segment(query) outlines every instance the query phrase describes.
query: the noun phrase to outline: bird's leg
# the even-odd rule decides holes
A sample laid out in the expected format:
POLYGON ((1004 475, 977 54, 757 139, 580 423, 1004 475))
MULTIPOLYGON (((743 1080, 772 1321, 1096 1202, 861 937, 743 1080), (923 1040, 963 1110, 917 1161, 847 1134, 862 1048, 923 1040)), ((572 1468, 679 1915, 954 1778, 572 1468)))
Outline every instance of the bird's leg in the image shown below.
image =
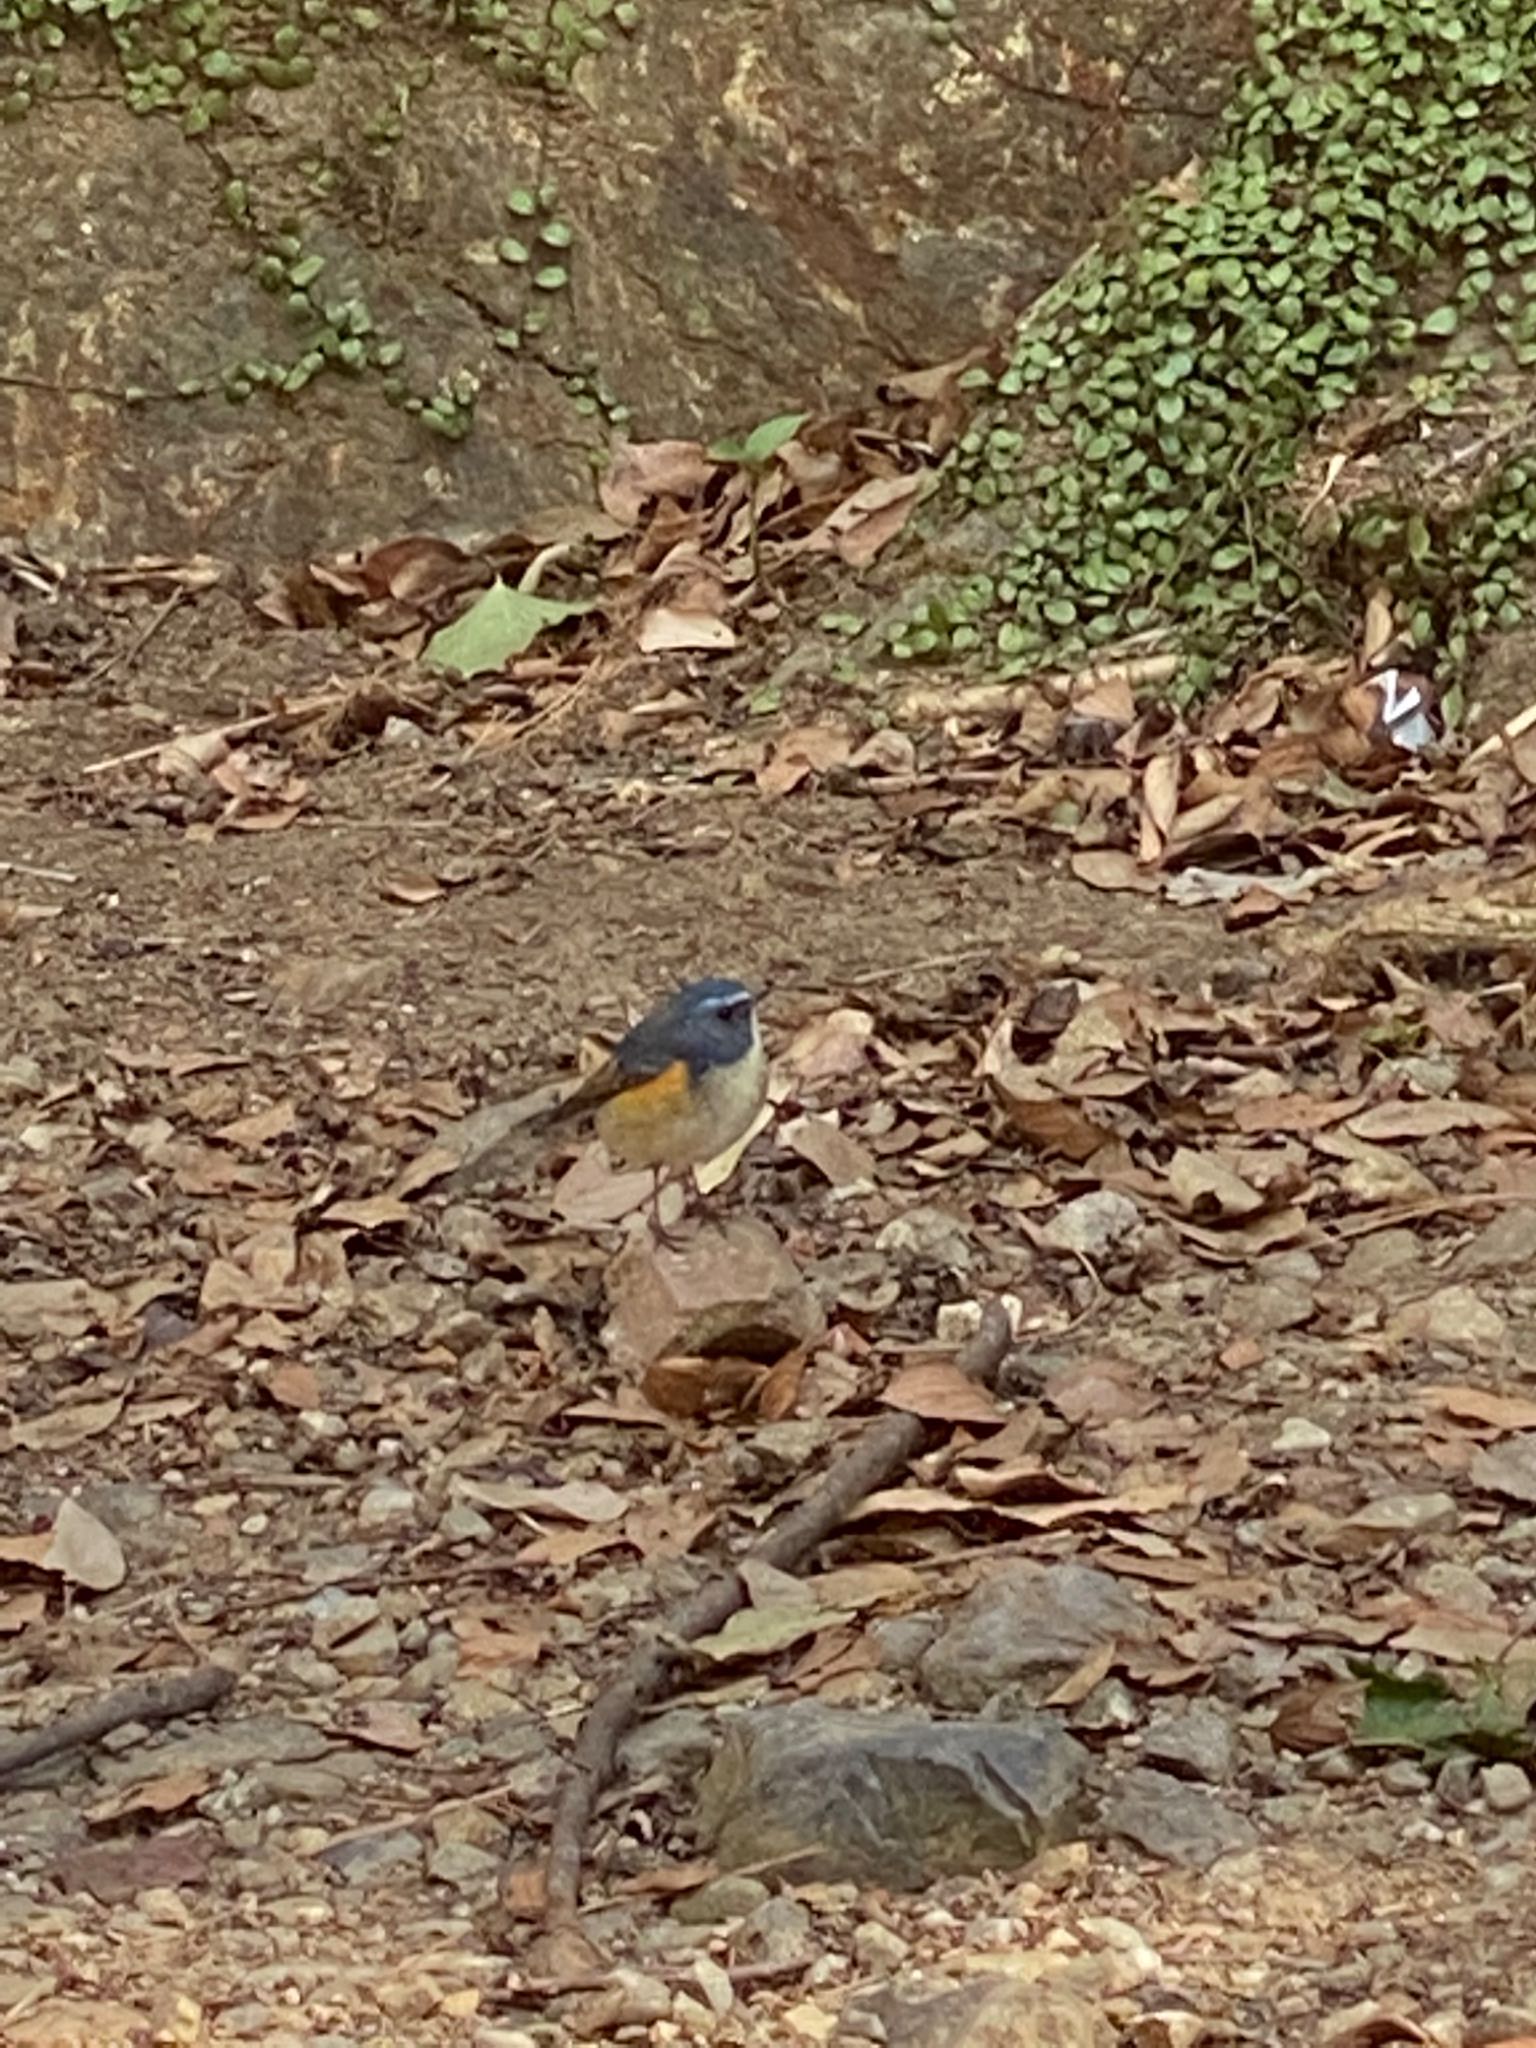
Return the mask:
POLYGON ((664 1166, 652 1168, 653 1182, 650 1200, 650 1229, 653 1241, 670 1249, 678 1249, 683 1241, 665 1226, 661 1217, 660 1200, 662 1190, 670 1175, 670 1169, 664 1166))

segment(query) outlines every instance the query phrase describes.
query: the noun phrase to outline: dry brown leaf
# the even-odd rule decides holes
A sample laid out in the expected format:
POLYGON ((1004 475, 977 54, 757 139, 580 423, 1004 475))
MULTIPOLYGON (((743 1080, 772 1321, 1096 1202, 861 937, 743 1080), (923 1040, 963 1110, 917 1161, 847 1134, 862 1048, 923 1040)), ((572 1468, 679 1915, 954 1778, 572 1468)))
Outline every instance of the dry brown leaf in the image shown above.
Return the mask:
MULTIPOLYGON (((33 1625, 45 1616, 48 1596, 38 1588, 0 1597, 0 1633, 9 1634, 33 1625)), ((5 1554, 0 1546, 0 1558, 5 1554)))
POLYGON ((420 1712, 401 1702, 384 1699, 367 1699, 356 1703, 347 1713, 344 1725, 348 1738, 402 1754, 414 1754, 427 1747, 431 1739, 423 1728, 420 1712))
POLYGON ((451 1626, 460 1646, 460 1672, 482 1675, 507 1668, 536 1664, 549 1646, 548 1630, 541 1623, 511 1617, 502 1610, 468 1609, 454 1616, 451 1626))
POLYGON ((322 1212, 321 1220, 327 1223, 342 1224, 369 1231, 413 1221, 415 1212, 393 1193, 334 1202, 322 1212))
POLYGON ((842 1007, 801 1026, 784 1055, 784 1064, 804 1081, 815 1081, 855 1074, 864 1066, 875 1020, 867 1011, 842 1007))
POLYGON ((323 1409, 324 1402, 320 1378, 315 1368, 309 1364, 295 1361, 276 1365, 264 1373, 261 1379, 262 1388, 272 1400, 281 1406, 299 1411, 316 1412, 323 1409))
POLYGON ((1114 849, 1096 848, 1075 851, 1070 858, 1071 872, 1088 886, 1107 891, 1157 895, 1162 884, 1131 852, 1114 849))
POLYGON ((553 1487, 540 1487, 516 1481, 482 1481, 460 1475, 454 1479, 454 1492, 459 1496, 500 1511, 545 1516, 581 1523, 605 1524, 621 1520, 631 1507, 630 1499, 601 1481, 573 1480, 553 1487))
POLYGON ((622 441, 615 445, 607 471, 599 486, 599 499, 608 514, 628 527, 635 524, 647 500, 664 496, 687 500, 697 495, 712 478, 716 468, 701 442, 682 440, 670 440, 638 444, 622 441))
POLYGON ((119 1394, 101 1400, 82 1402, 57 1409, 47 1415, 16 1423, 10 1431, 15 1444, 34 1451, 56 1451, 70 1448, 111 1428, 122 1413, 124 1396, 119 1394))
POLYGON ((103 1523, 68 1496, 60 1503, 42 1562, 44 1568, 95 1591, 109 1591, 121 1584, 126 1576, 126 1564, 119 1541, 103 1523))
POLYGON ((636 638, 641 652, 649 654, 672 651, 724 652, 737 646, 738 635, 724 618, 711 610, 663 604, 649 608, 642 617, 636 638))
POLYGON ((420 907, 436 901, 446 893, 444 885, 436 876, 421 868, 413 868, 382 877, 379 882, 380 893, 390 900, 412 907, 420 907))
POLYGON ((787 795, 812 776, 846 764, 852 752, 852 741, 846 729, 835 725, 812 725, 793 729, 780 736, 773 744, 768 758, 756 773, 757 788, 765 795, 775 797, 787 795))
POLYGON ((1497 1432, 1536 1430, 1536 1399, 1495 1393, 1472 1385, 1454 1384, 1435 1384, 1419 1389, 1419 1397, 1426 1406, 1444 1413, 1457 1422, 1482 1425, 1497 1432))
POLYGON ((137 1813, 160 1814, 172 1812, 202 1797, 214 1783, 214 1773, 195 1766, 115 1789, 86 1809, 86 1818, 93 1825, 99 1825, 137 1813))
POLYGON ((661 1413, 681 1418, 693 1418, 713 1412, 745 1410, 753 1405, 755 1396, 766 1374, 762 1362, 723 1354, 717 1355, 670 1355, 655 1361, 644 1370, 639 1390, 661 1413))
POLYGON ((1170 1191, 1187 1214, 1239 1219, 1253 1215, 1264 1207, 1264 1198, 1242 1176, 1216 1154, 1180 1147, 1175 1151, 1166 1171, 1170 1191))
POLYGON ((866 1147, 840 1129, 834 1118, 808 1114, 781 1124, 779 1138, 792 1152, 812 1166, 835 1188, 848 1188, 873 1184, 877 1172, 875 1159, 866 1147))
POLYGON ((991 1393, 959 1369, 951 1357, 912 1362, 896 1372, 879 1397, 884 1405, 931 1420, 997 1426, 1005 1420, 1005 1413, 991 1393))
POLYGON ((1484 1103, 1426 1099, 1382 1103, 1350 1118, 1346 1128, 1354 1137, 1373 1142, 1428 1138, 1459 1130, 1497 1129, 1518 1121, 1510 1112, 1484 1103))

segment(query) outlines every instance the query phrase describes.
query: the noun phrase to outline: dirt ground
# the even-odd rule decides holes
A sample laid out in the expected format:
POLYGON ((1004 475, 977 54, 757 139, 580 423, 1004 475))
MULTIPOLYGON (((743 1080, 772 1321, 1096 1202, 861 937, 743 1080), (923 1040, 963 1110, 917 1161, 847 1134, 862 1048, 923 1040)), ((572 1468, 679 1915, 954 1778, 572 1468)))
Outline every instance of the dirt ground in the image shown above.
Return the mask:
MULTIPOLYGON (((1362 1654, 1468 1675, 1516 1659, 1536 1608, 1536 1500, 1477 1476, 1530 1375, 1536 1241, 1514 1182, 1480 1205, 1467 1133, 1421 1131, 1417 1168, 1443 1206, 1398 1187, 1313 1203, 1306 1237, 1220 1246, 1159 1224, 1138 1257, 1048 1258, 1032 1231, 1096 1175, 1017 1141, 975 1077, 988 1035, 1056 978, 1133 986, 1208 1018, 1285 1004, 1303 909, 1257 928, 1073 880, 1056 840, 968 797, 963 773, 900 791, 824 774, 775 796, 740 768, 741 751, 804 716, 813 693, 754 720, 739 683, 688 675, 694 709, 663 721, 633 714, 677 678, 651 678, 480 744, 434 706, 346 742, 304 723, 258 734, 251 750, 292 798, 232 829, 198 781, 148 757, 92 774, 93 764, 389 666, 357 643, 267 629, 218 590, 153 621, 157 593, 47 611, 42 662, 0 699, 0 932, 9 998, 0 1014, 1 1712, 28 1729, 116 1687, 218 1661, 240 1673, 223 1703, 166 1731, 130 1727, 17 1775, 0 1794, 0 2037, 10 2042, 532 2043, 829 2040, 852 1993, 902 1962, 940 1983, 988 1968, 1070 1983, 1108 2042, 1484 2043, 1536 2034, 1531 1782, 1457 1754, 1280 1738, 1277 1713, 1322 1715, 1362 1654), (757 985, 775 1052, 839 1008, 873 1019, 871 1056, 796 1097, 881 1147, 874 1187, 842 1199, 787 1145, 763 1136, 724 1198, 766 1218, 834 1309, 829 1392, 805 1394, 822 1455, 872 1414, 892 1360, 933 1341, 939 1308, 1010 1291, 1025 1325, 1011 1396, 1075 1388, 1052 1424, 1058 1470, 1114 1508, 1007 1530, 968 1513, 883 1523, 869 1554, 923 1562, 937 1608, 1007 1554, 1088 1559, 1169 1594, 1167 1670, 1104 1675, 1073 1711, 1089 1744, 1127 1741, 1167 1698, 1213 1700, 1235 1744, 1222 1797, 1252 1825, 1252 1845, 1199 1868, 1114 1840, 1055 1854, 1040 1872, 940 1883, 917 1897, 802 1886, 809 1941, 799 1965, 757 1970, 736 1929, 681 1919, 659 1874, 694 1857, 687 1784, 621 1785, 588 1844, 610 1946, 671 2003, 605 2007, 525 1985, 531 1930, 495 1904, 501 1859, 533 1869, 578 1712, 663 1596, 746 1538, 782 1485, 742 1478, 762 1417, 639 1419, 601 1340, 603 1278, 619 1235, 560 1223, 547 1169, 470 1202, 399 1178, 457 1116, 545 1079, 678 977, 733 972, 757 985), (465 1514, 462 1480, 603 1483, 636 1503, 623 1544, 526 1512, 465 1514), (892 1221, 934 1205, 961 1221, 963 1257, 878 1248, 892 1221), (69 1495, 90 1512, 88 1556, 65 1568, 35 1547, 69 1495), (1200 1468, 1203 1482, 1160 1508, 1131 1495, 1200 1468), (1481 1390, 1485 1408, 1433 1411, 1445 1385, 1481 1390), (662 1530, 702 1502, 693 1551, 662 1530), (1137 1398, 1102 1407, 1100 1374, 1137 1398)), ((682 1693, 730 1704, 812 1687, 789 1654, 682 1693)), ((1276 1029, 1263 1042, 1293 1082, 1333 1058, 1276 1029)), ((825 1696, 880 1704, 903 1682, 865 1667, 825 1696)), ((1224 1081, 1259 1054, 1200 1054, 1224 1081)))

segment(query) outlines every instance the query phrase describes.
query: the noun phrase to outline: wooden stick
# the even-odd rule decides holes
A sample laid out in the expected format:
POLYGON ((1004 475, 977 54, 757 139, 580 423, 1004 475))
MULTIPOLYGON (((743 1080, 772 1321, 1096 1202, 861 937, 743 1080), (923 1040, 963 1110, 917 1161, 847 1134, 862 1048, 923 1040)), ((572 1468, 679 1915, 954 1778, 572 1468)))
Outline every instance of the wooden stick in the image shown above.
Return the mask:
POLYGON ((80 772, 86 775, 95 775, 158 756, 168 748, 179 743, 200 741, 215 736, 225 739, 240 738, 262 729, 288 721, 301 722, 345 701, 347 692, 334 688, 272 711, 193 732, 178 732, 151 744, 87 764, 80 772))
MULTIPOLYGON (((665 1612, 592 1703, 579 1730, 555 1812, 545 1870, 545 1926, 551 1935, 576 1933, 585 1838, 598 1797, 614 1771, 619 1743, 644 1707, 660 1695, 680 1658, 679 1645, 718 1629, 747 1602, 747 1589, 735 1567, 712 1579, 665 1612)), ((928 1425, 918 1416, 895 1413, 874 1420, 850 1451, 833 1464, 815 1491, 785 1515, 747 1555, 784 1571, 799 1568, 819 1544, 839 1528, 859 1502, 885 1484, 920 1450, 928 1425)), ((976 1334, 956 1356, 958 1368, 982 1385, 992 1384, 1013 1340, 1008 1313, 1000 1301, 988 1303, 976 1334)))
POLYGON ((233 1688, 237 1674, 226 1666, 208 1665, 167 1679, 153 1680, 112 1693, 95 1703, 66 1714, 40 1728, 0 1743, 0 1780, 45 1759, 97 1741, 112 1730, 133 1722, 157 1722, 208 1709, 233 1688))

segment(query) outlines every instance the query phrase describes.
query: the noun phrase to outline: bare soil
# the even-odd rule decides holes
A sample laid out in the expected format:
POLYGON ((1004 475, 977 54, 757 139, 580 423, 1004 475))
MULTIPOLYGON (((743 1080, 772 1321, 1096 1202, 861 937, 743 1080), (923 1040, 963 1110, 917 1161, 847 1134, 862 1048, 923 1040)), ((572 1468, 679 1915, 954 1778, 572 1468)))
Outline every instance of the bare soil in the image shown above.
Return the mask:
MULTIPOLYGON (((335 1199, 374 1193, 451 1114, 540 1081, 684 974, 736 972, 761 987, 772 1042, 839 1004, 868 1008, 887 1046, 978 1045, 994 1018, 1065 964, 1204 1000, 1270 989, 1293 957, 1200 911, 1086 889, 1041 839, 822 779, 776 799, 710 761, 757 730, 733 688, 695 678, 703 714, 622 734, 587 700, 518 741, 475 749, 434 716, 335 746, 303 726, 261 745, 309 788, 281 830, 224 829, 149 759, 91 775, 90 764, 377 669, 366 648, 258 627, 219 591, 179 606, 146 640, 150 598, 49 612, 51 675, 0 699, 0 944, 9 992, 0 1019, 0 1281, 81 1280, 111 1305, 5 1340, 0 1538, 44 1531, 72 1493, 122 1538, 123 1583, 101 1592, 17 1563, 0 1591, 0 1700, 18 1728, 145 1675, 220 1658, 242 1675, 210 1722, 320 1730, 315 1750, 256 1747, 134 1811, 103 1811, 121 1764, 163 1737, 128 1736, 34 1769, 0 1793, 0 2034, 10 2042, 571 2042, 602 2037, 575 2007, 516 1989, 519 1956, 489 1873, 431 1875, 422 1858, 455 1841, 536 1860, 560 1750, 594 1684, 688 1561, 601 1551, 558 1567, 519 1560, 533 1524, 499 1520, 496 1543, 455 1542, 436 1525, 455 1468, 556 1482, 600 1478, 654 1507, 700 1495, 723 1511, 697 1555, 719 1555, 752 1419, 633 1429, 568 1409, 621 1398, 597 1337, 607 1236, 576 1243, 548 1217, 546 1179, 505 1195, 498 1279, 559 1271, 539 1299, 503 1307, 454 1260, 434 1193, 411 1224, 345 1234, 345 1271, 262 1274, 253 1236, 310 1231, 335 1199), (328 1581, 390 1624, 376 1663, 331 1661, 315 1598, 328 1581), (222 1260, 281 1298, 255 1330, 224 1318, 208 1278, 222 1260), (369 1491, 397 1481, 420 1503, 416 1519, 359 1521, 369 1491), (397 1867, 359 1870, 338 1849, 406 1838, 397 1867), (216 1134, 286 1102, 271 1139, 216 1134), (489 1654, 495 1632, 541 1634, 538 1650, 489 1654), (451 1320, 471 1312, 494 1327, 470 1346, 451 1320)), ((999 1190, 1039 1162, 1011 1148, 930 1176, 931 1197, 984 1224, 970 1272, 912 1276, 862 1330, 877 1348, 931 1341, 936 1306, 1009 1282, 1038 1320, 1054 1371, 1111 1358, 1156 1391, 1173 1443, 1229 1431, 1252 1464, 1245 1484, 1144 1546, 1272 1580, 1278 1604, 1202 1682, 1233 1719, 1241 1761, 1229 1794, 1254 1819, 1260 1846, 1203 1872, 1102 1845, 1031 1880, 949 1881, 921 1900, 812 1896, 817 1961, 795 1980, 741 1983, 719 2014, 665 1943, 666 1895, 630 1896, 635 1958, 677 1987, 678 2007, 619 2038, 779 2043, 807 2040, 861 1978, 855 1931, 879 1920, 930 1967, 1026 1953, 1070 1962, 1117 2040, 1146 2044, 1430 2041, 1456 2048, 1536 2031, 1531 1806, 1493 1812, 1475 1776, 1351 1756, 1326 1771, 1275 1743, 1266 1724, 1283 1681, 1337 1670, 1389 1594, 1480 1587, 1518 1633, 1532 1613, 1536 1533, 1434 1466, 1411 1395, 1436 1378, 1512 1386, 1536 1324, 1524 1273, 1491 1271, 1476 1283, 1516 1346, 1493 1364, 1420 1354, 1387 1370, 1338 1315, 1236 1348, 1230 1288, 1256 1276, 1167 1241, 1152 1290, 1043 1272, 999 1190), (1313 1548, 1305 1515, 1445 1485, 1458 1493, 1455 1525, 1343 1557, 1313 1548), (1323 1419, 1331 1447, 1301 1467, 1271 1449, 1287 1417, 1323 1419)), ((847 1206, 766 1142, 731 1194, 775 1222, 803 1264, 862 1254, 900 1200, 847 1206)), ((594 1845, 596 1894, 688 1856, 686 1786, 609 1807, 594 1845)), ((1488 1211, 1425 1227, 1425 1278, 1488 1225, 1488 1211)), ((1042 1557, 1117 1549, 1113 1528, 1042 1533, 1042 1557)), ((675 1932, 731 1965, 729 1935, 675 1932)), ((877 1062, 850 1093, 896 1086, 877 1062)))

